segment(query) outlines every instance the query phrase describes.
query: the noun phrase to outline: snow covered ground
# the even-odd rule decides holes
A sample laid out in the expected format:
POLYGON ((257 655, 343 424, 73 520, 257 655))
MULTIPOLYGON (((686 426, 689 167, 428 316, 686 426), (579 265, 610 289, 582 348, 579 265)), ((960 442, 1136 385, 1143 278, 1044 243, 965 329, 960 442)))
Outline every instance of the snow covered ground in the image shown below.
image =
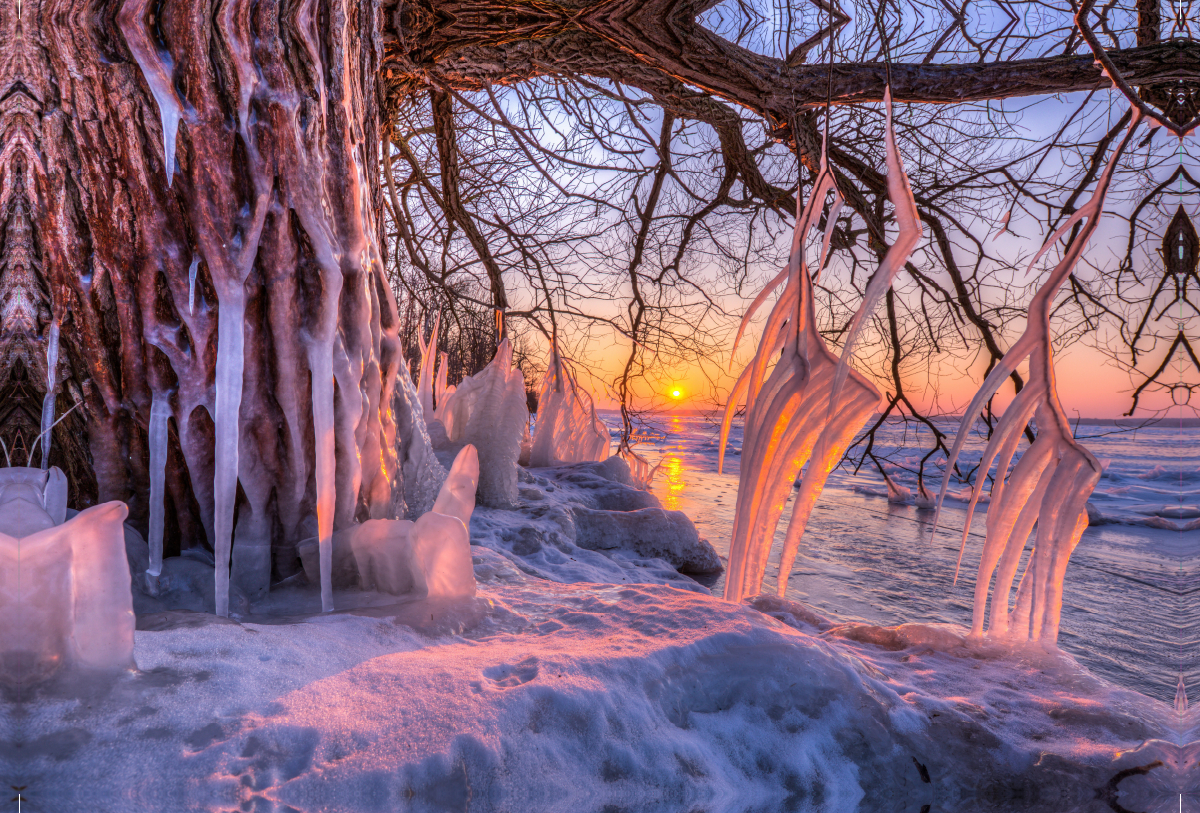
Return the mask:
POLYGON ((656 811, 1113 810, 1188 809, 1181 789, 1199 785, 1190 749, 1198 717, 1090 676, 1069 657, 967 646, 952 625, 873 626, 824 618, 809 605, 761 598, 741 606, 725 603, 676 569, 703 570, 711 550, 650 495, 627 488, 602 463, 525 472, 517 510, 477 509, 472 518, 473 558, 480 594, 467 602, 406 601, 361 591, 335 594, 340 612, 322 615, 315 586, 288 584, 238 620, 164 609, 140 614, 134 649, 139 670, 111 682, 10 690, 3 708, 0 774, 27 811, 366 811, 385 810, 656 811), (648 535, 610 515, 645 517, 648 535))
MULTIPOLYGON (((136 634, 138 672, 104 688, 42 690, 5 705, 3 775, 31 811, 190 810, 366 811, 371 810, 820 810, 1105 809, 1102 794, 1119 771, 1171 757, 1175 717, 1163 705, 1092 679, 1068 659, 970 649, 947 627, 835 627, 799 605, 761 600, 757 610, 668 586, 563 584, 509 574, 483 586, 477 599, 455 606, 417 602, 276 624, 224 621, 202 613, 161 614, 136 634)), ((1176 781, 1157 768, 1113 791, 1153 796, 1152 778, 1172 788, 1176 781)), ((495 565, 496 554, 479 549, 480 569, 495 565)))

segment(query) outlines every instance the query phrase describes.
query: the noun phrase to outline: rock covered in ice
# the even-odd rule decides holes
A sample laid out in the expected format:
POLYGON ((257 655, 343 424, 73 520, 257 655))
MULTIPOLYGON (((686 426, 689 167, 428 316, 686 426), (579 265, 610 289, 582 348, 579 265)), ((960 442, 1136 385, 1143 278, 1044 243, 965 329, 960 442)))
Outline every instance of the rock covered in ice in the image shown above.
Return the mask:
POLYGON ((65 521, 65 478, 59 470, 8 468, 0 470, 0 613, 8 621, 0 627, 0 681, 14 686, 47 679, 63 671, 116 671, 134 668, 133 651, 134 616, 123 523, 129 509, 120 501, 94 506, 65 521))
POLYGON ((718 554, 708 541, 700 538, 695 526, 683 512, 651 507, 630 511, 595 510, 580 506, 572 509, 575 525, 575 542, 579 547, 591 550, 623 549, 632 551, 643 557, 663 559, 681 573, 707 574, 721 571, 723 567, 718 554))
POLYGON ((597 417, 593 398, 580 388, 575 377, 559 353, 556 341, 552 341, 549 359, 538 401, 537 425, 530 444, 529 465, 536 468, 558 464, 605 460, 609 455, 610 433, 606 425, 597 417))

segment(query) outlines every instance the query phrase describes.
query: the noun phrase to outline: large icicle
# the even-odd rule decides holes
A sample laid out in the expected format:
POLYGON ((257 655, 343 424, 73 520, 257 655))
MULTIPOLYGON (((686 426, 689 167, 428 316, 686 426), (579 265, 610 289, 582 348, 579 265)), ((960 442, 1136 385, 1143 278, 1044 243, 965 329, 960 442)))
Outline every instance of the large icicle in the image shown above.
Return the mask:
POLYGON ((1054 297, 1074 268, 1098 226, 1111 177, 1143 116, 1135 110, 1131 124, 1098 181, 1092 197, 1049 237, 1030 264, 1029 269, 1065 234, 1078 227, 1062 258, 1031 302, 1026 330, 987 377, 962 417, 938 499, 939 514, 953 469, 971 427, 982 408, 1023 360, 1030 359, 1030 378, 999 421, 981 459, 964 526, 959 564, 974 511, 992 462, 997 464, 975 590, 972 635, 983 635, 989 585, 995 573, 988 634, 1000 638, 1036 641, 1049 648, 1056 647, 1061 608, 1062 588, 1068 561, 1087 524, 1086 504, 1103 470, 1096 458, 1076 441, 1057 397, 1049 321, 1054 297), (1017 589, 1015 605, 1010 611, 1009 600, 1022 552, 1036 523, 1036 541, 1017 589), (1010 473, 1009 467, 1029 418, 1036 419, 1037 437, 1010 473))
POLYGON ((160 576, 162 566, 165 504, 165 477, 168 437, 168 421, 171 414, 169 395, 156 393, 152 402, 149 424, 150 480, 150 508, 148 546, 149 550, 149 565, 147 573, 155 577, 160 576))
MULTIPOLYGON (((261 194, 256 203, 246 238, 240 242, 240 250, 235 257, 221 256, 220 263, 226 270, 218 279, 218 331, 215 367, 214 452, 214 509, 215 613, 227 617, 233 524, 238 482, 240 449, 240 410, 243 390, 244 352, 245 281, 253 265, 268 207, 268 197, 261 194)), ((317 431, 318 474, 320 470, 321 435, 317 431)), ((318 382, 314 374, 314 390, 318 382)))
POLYGON ((556 341, 552 341, 550 355, 538 402, 538 415, 530 453, 530 465, 537 467, 551 466, 560 463, 574 463, 605 460, 609 456, 610 432, 596 414, 593 400, 579 385, 559 354, 556 341))
POLYGON ((48 328, 46 355, 47 367, 46 383, 47 387, 43 401, 40 436, 42 449, 41 468, 48 469, 52 437, 52 429, 55 423, 55 402, 56 398, 60 327, 58 321, 52 319, 48 328))
MULTIPOLYGON (((821 242, 820 259, 822 265, 842 200, 824 154, 807 205, 798 212, 789 266, 754 300, 738 333, 739 340, 754 311, 765 301, 767 294, 786 279, 785 287, 767 319, 757 352, 734 386, 723 418, 718 463, 723 468, 724 449, 735 409, 744 396, 747 406, 741 468, 724 598, 735 602, 760 591, 777 526, 795 480, 807 462, 808 466, 795 499, 780 561, 778 592, 782 596, 809 516, 829 474, 853 438, 878 405, 881 396, 871 383, 848 365, 848 354, 840 360, 830 352, 816 328, 811 275, 805 257, 805 239, 816 224, 830 194, 834 196, 821 242), (767 369, 773 359, 776 363, 768 378, 767 369)), ((916 211, 892 135, 889 91, 887 135, 890 198, 897 212, 900 234, 874 276, 855 323, 860 323, 873 308, 920 238, 920 227, 911 214, 916 211)))

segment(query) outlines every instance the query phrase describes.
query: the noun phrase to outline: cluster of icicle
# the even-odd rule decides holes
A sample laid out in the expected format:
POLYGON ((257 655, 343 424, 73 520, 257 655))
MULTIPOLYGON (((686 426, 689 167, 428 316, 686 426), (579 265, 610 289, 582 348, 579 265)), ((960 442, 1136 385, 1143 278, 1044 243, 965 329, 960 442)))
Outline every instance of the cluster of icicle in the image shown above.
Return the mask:
MULTIPOLYGON (((453 391, 444 391, 434 419, 442 422, 451 443, 469 443, 477 447, 480 464, 478 495, 481 504, 492 507, 510 507, 517 501, 517 472, 523 437, 528 431, 529 416, 523 375, 513 364, 511 345, 506 337, 500 344, 493 360, 480 372, 464 378, 453 391)), ((431 338, 427 354, 430 359, 437 346, 431 338)), ((422 370, 421 382, 426 378, 422 370)))
MULTIPOLYGON (((364 494, 375 517, 391 506, 396 439, 389 409, 400 356, 391 289, 373 284, 382 269, 371 222, 370 148, 354 142, 352 135, 322 121, 332 140, 349 160, 330 163, 322 142, 297 127, 285 131, 295 140, 282 146, 290 161, 275 161, 271 139, 261 141, 250 112, 256 104, 270 105, 278 120, 298 120, 309 99, 258 67, 251 29, 240 17, 246 5, 226 2, 214 16, 212 31, 229 51, 232 84, 238 88, 238 104, 232 119, 244 150, 250 203, 233 224, 196 229, 197 253, 189 270, 188 314, 180 314, 194 336, 195 276, 201 261, 207 269, 219 306, 214 380, 210 392, 205 378, 179 373, 179 388, 155 387, 150 432, 152 471, 152 571, 161 565, 161 517, 168 416, 173 415, 188 468, 202 469, 190 416, 203 405, 213 418, 213 490, 194 482, 201 503, 211 494, 216 614, 228 615, 231 562, 244 590, 254 598, 266 593, 271 573, 269 506, 274 500, 295 507, 303 504, 309 464, 314 479, 323 610, 332 610, 332 536, 335 523, 348 526, 364 494), (293 390, 279 402, 291 449, 308 449, 304 434, 311 426, 313 461, 300 463, 294 493, 282 494, 271 479, 254 474, 259 461, 240 460, 241 410, 246 372, 246 285, 263 238, 269 212, 274 211, 273 226, 293 216, 311 244, 321 282, 321 298, 310 327, 298 332, 302 347, 279 350, 279 391, 293 390), (311 382, 311 411, 306 417, 294 393, 304 372, 311 382), (336 187, 349 216, 336 218, 325 195, 336 187), (234 522, 240 486, 248 505, 234 522), (339 322, 339 309, 353 309, 359 318, 339 322), (335 385, 343 400, 335 410, 335 385), (380 312, 391 316, 383 328, 380 312)), ((159 108, 167 183, 179 168, 174 158, 180 121, 187 121, 197 139, 207 123, 190 119, 173 82, 174 67, 146 24, 148 0, 127 0, 117 16, 117 24, 159 108)), ((316 8, 302 3, 294 21, 302 52, 320 67, 322 54, 316 8)), ((320 106, 345 104, 352 77, 313 69, 320 106)), ((194 356, 166 342, 157 344, 177 370, 193 370, 194 356)), ((215 209, 204 209, 202 188, 188 199, 193 223, 210 224, 215 209)))
POLYGON ((753 314, 781 283, 787 282, 765 325, 756 354, 734 385, 723 418, 719 451, 719 470, 723 469, 724 453, 734 412, 743 398, 747 404, 740 476, 724 597, 732 602, 760 592, 775 532, 796 478, 808 463, 788 526, 779 568, 778 593, 783 596, 807 521, 828 476, 859 429, 880 403, 880 394, 867 379, 849 367, 848 359, 860 330, 910 256, 922 234, 917 208, 895 144, 889 88, 885 93, 888 194, 895 211, 899 234, 867 286, 862 304, 852 321, 840 361, 827 347, 816 326, 811 276, 804 256, 808 232, 817 225, 829 194, 833 194, 817 268, 821 269, 843 201, 823 148, 820 168, 807 204, 798 212, 789 264, 752 302, 735 340, 734 350, 753 314), (773 358, 776 362, 768 378, 767 369, 773 358))
POLYGON ((606 425, 598 418, 592 397, 579 386, 575 377, 560 355, 556 341, 552 341, 549 360, 539 397, 536 428, 532 438, 529 465, 537 467, 550 466, 561 463, 575 463, 606 460, 609 455, 610 433, 606 425))
POLYGON ((975 587, 972 635, 983 635, 989 584, 995 574, 988 636, 1055 646, 1059 628, 1063 584, 1068 561, 1087 525, 1086 504, 1103 471, 1097 459, 1075 440, 1056 393, 1050 325, 1053 298, 1072 271, 1097 228, 1114 168, 1143 116, 1135 110, 1127 132, 1098 181, 1092 197, 1049 237, 1030 264, 1029 269, 1064 236, 1077 228, 1060 261, 1030 303, 1026 331, 990 373, 962 417, 938 500, 939 511, 947 490, 949 476, 977 416, 1021 362, 1029 359, 1029 380, 999 421, 981 459, 964 526, 959 566, 972 518, 991 464, 998 464, 986 520, 986 534, 975 587), (1010 595, 1023 550, 1036 524, 1036 540, 1017 588, 1014 606, 1010 608, 1010 595), (1033 417, 1038 434, 1012 471, 1008 471, 1026 425, 1033 417))

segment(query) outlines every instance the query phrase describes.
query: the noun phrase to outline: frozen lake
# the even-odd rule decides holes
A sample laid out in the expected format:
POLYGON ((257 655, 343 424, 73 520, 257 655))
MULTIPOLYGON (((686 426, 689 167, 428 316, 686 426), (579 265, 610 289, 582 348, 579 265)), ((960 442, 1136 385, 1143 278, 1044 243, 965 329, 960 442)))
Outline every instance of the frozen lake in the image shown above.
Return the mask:
MULTIPOLYGON (((1200 664, 1190 643, 1200 634, 1200 609, 1187 598, 1200 590, 1200 429, 1177 424, 1138 428, 1083 424, 1077 436, 1107 467, 1091 501, 1107 524, 1089 527, 1072 557, 1065 587, 1060 645, 1095 674, 1168 703, 1173 702, 1181 669, 1194 703, 1200 686, 1200 664)), ((948 622, 969 626, 977 561, 984 531, 984 510, 977 510, 957 586, 952 582, 969 488, 954 479, 936 538, 932 533, 933 511, 888 501, 885 483, 877 471, 864 466, 857 476, 843 468, 833 474, 818 503, 789 582, 788 595, 843 619, 888 624, 907 621, 948 622)), ((653 489, 667 508, 685 511, 723 556, 727 553, 736 497, 741 425, 735 422, 724 474, 716 474, 718 419, 699 413, 661 415, 651 423, 656 435, 637 446, 651 462, 664 460, 653 489)), ((916 465, 929 444, 929 430, 887 425, 874 448, 894 482, 916 493, 916 465)), ((985 441, 975 437, 964 454, 966 471, 977 463, 985 441)), ((926 487, 934 493, 940 485, 941 469, 926 467, 926 487)), ((777 549, 763 591, 774 591, 777 549)), ((948 421, 938 427, 952 437, 955 425, 948 421)), ((781 544, 788 510, 775 538, 781 544)), ((724 587, 719 579, 712 586, 717 593, 724 587)), ((603 415, 614 426, 616 415, 603 415)))

